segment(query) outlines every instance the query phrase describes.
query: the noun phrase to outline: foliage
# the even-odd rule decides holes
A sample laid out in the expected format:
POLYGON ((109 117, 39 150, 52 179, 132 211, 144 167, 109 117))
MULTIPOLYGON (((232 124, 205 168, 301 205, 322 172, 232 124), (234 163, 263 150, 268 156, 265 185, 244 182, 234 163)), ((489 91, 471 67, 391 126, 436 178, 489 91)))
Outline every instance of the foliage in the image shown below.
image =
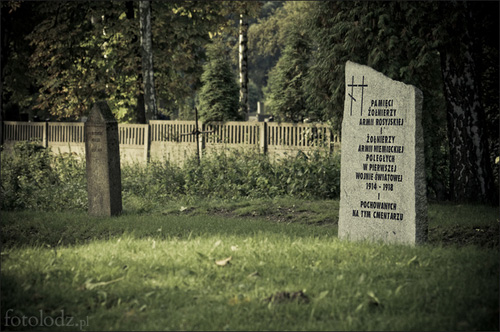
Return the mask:
POLYGON ((242 198, 265 198, 286 197, 331 199, 339 197, 340 183, 340 158, 336 156, 325 156, 319 153, 313 153, 309 158, 302 153, 295 156, 290 156, 278 161, 272 162, 267 156, 252 152, 242 152, 236 151, 215 153, 203 157, 199 166, 195 158, 189 160, 181 167, 174 166, 168 163, 153 162, 146 166, 136 165, 123 167, 122 175, 123 195, 125 201, 129 201, 134 205, 143 205, 142 210, 148 210, 153 205, 173 199, 185 199, 189 201, 204 199, 217 199, 230 200, 242 198))
MULTIPOLYGON (((349 60, 368 65, 394 79, 415 85, 424 92, 423 121, 427 180, 432 198, 446 199, 450 185, 450 167, 446 112, 441 63, 443 54, 450 54, 459 62, 466 57, 467 43, 472 37, 476 45, 471 55, 475 60, 477 75, 474 79, 482 84, 478 92, 484 105, 485 122, 479 121, 479 131, 484 127, 489 143, 490 163, 496 175, 486 177, 495 180, 498 188, 498 171, 494 161, 498 156, 498 15, 498 3, 414 2, 328 2, 324 1, 254 2, 156 1, 152 3, 155 76, 163 113, 178 112, 183 118, 192 118, 196 93, 200 90, 207 45, 214 39, 223 39, 232 49, 229 58, 236 64, 237 24, 240 13, 247 13, 251 19, 249 31, 251 109, 255 107, 255 99, 262 97, 262 87, 268 85, 268 109, 297 121, 311 116, 340 128, 344 94, 344 63, 349 60), (297 53, 296 41, 299 35, 307 43, 307 50, 297 53), (476 15, 472 22, 463 13, 476 15)), ((122 122, 133 122, 142 91, 137 10, 137 1, 109 2, 81 1, 71 2, 2 2, 2 110, 8 111, 37 109, 38 115, 46 117, 49 111, 54 117, 77 118, 86 113, 94 101, 105 93, 116 117, 122 122)), ((489 174, 489 168, 482 173, 489 174)))
POLYGON ((56 181, 50 162, 51 155, 49 151, 45 149, 35 142, 26 142, 16 143, 15 152, 12 156, 2 158, 2 207, 7 209, 11 208, 30 209, 36 208, 37 204, 48 204, 51 199, 38 194, 37 192, 52 186, 56 181))
MULTIPOLYGON (((89 3, 84 4, 68 3, 44 3, 39 5, 39 9, 47 18, 36 27, 28 37, 35 50, 31 56, 29 63, 36 83, 42 86, 37 102, 37 108, 43 109, 54 108, 53 114, 57 116, 69 116, 68 111, 74 110, 76 114, 82 113, 89 94, 94 90, 102 90, 104 84, 96 79, 99 75, 98 68, 102 67, 103 60, 101 50, 97 44, 100 40, 92 45, 93 34, 90 18, 85 19, 86 13, 93 13, 89 3), (88 77, 95 84, 81 85, 84 76, 88 77), (75 58, 79 60, 75 64, 75 58)), ((99 38, 100 34, 96 33, 94 38, 99 38)))
POLYGON ((32 51, 28 41, 23 38, 19 38, 19 36, 24 36, 30 33, 36 24, 35 22, 39 15, 38 13, 28 6, 24 6, 21 2, 0 2, 0 8, 2 8, 1 25, 1 38, 2 42, 1 53, 2 87, 2 114, 4 120, 17 120, 19 109, 31 107, 36 99, 36 90, 32 85, 30 74, 26 69, 26 60, 30 55, 32 51), (31 20, 22 19, 30 16, 31 20))
POLYGON ((248 33, 249 47, 249 64, 251 69, 249 75, 250 79, 254 81, 258 88, 262 89, 269 84, 270 70, 275 66, 284 50, 287 45, 288 39, 293 40, 289 35, 299 33, 305 36, 306 40, 310 39, 308 31, 305 27, 305 23, 309 17, 308 13, 310 5, 306 2, 276 2, 268 1, 262 6, 261 15, 256 23, 250 25, 248 33))
POLYGON ((249 97, 248 95, 250 113, 256 113, 257 111, 257 102, 262 102, 263 100, 263 96, 262 92, 253 80, 249 80, 248 88, 249 90, 249 97))
POLYGON ((279 56, 280 60, 269 73, 266 105, 267 109, 284 109, 298 104, 297 111, 302 117, 311 116, 325 122, 331 123, 340 131, 344 98, 344 63, 349 60, 368 65, 394 79, 415 85, 424 92, 424 106, 423 122, 425 141, 426 173, 432 197, 442 199, 446 197, 449 170, 447 136, 445 102, 443 94, 438 46, 455 36, 445 35, 447 23, 439 22, 440 5, 433 3, 371 2, 288 2, 268 17, 252 27, 249 32, 251 45, 255 51, 268 56, 279 56), (286 76, 286 69, 296 69, 291 65, 285 66, 293 57, 285 53, 295 41, 289 36, 298 31, 304 33, 309 45, 307 69, 299 79, 293 75, 286 76), (300 82, 301 89, 291 94, 285 93, 286 89, 279 89, 275 86, 291 84, 300 82), (271 90, 280 91, 272 95, 271 90), (301 96, 307 97, 304 103, 301 96), (434 23, 422 25, 428 21, 434 23))
POLYGON ((201 76, 203 72, 203 65, 206 60, 206 46, 210 44, 211 38, 215 33, 225 31, 230 23, 226 18, 226 2, 210 2, 188 1, 177 2, 163 1, 152 2, 153 32, 155 75, 155 83, 157 87, 157 95, 165 104, 165 111, 170 112, 188 107, 192 110, 190 103, 194 95, 201 87, 201 76))
MULTIPOLYGON (((454 127, 458 122, 447 120, 446 108, 450 103, 450 95, 446 101, 443 92, 443 58, 448 54, 459 62, 468 57, 466 51, 469 47, 470 38, 465 27, 470 24, 475 25, 476 32, 480 39, 486 41, 483 22, 490 26, 499 24, 491 15, 493 7, 498 11, 498 5, 472 4, 449 2, 314 2, 310 27, 311 35, 316 45, 308 79, 311 89, 310 101, 312 109, 320 109, 325 119, 335 118, 337 127, 341 125, 344 94, 344 63, 349 60, 370 66, 396 80, 415 85, 422 90, 424 95, 423 120, 427 179, 434 197, 445 198, 450 187, 450 156, 468 154, 470 142, 461 147, 463 151, 450 155, 448 148, 448 136, 455 132, 463 133, 463 137, 470 136, 471 129, 454 127), (465 18, 471 13, 482 14, 482 19, 475 22, 465 18), (443 124, 448 123, 448 128, 443 124)), ((499 66, 487 59, 481 73, 476 77, 463 78, 461 83, 473 78, 476 84, 485 78, 492 78, 488 72, 493 72, 499 66)), ((477 64, 489 54, 488 47, 494 45, 490 41, 477 44, 473 49, 476 53, 471 55, 477 64)), ((471 85, 452 89, 456 95, 474 94, 466 89, 471 85)), ((471 116, 481 122, 481 113, 471 116)), ((488 174, 488 166, 477 173, 488 174)), ((492 93, 498 97, 498 89, 491 89, 492 93)), ((469 193, 469 195, 480 197, 480 193, 469 193)), ((474 182, 472 171, 470 180, 461 180, 474 182)), ((482 132, 482 124, 477 132, 482 132)), ((459 70, 458 76, 463 75, 459 70)), ((495 79, 498 83, 498 74, 495 79)))
POLYGON ((257 153, 236 151, 229 153, 223 152, 203 158, 199 167, 193 162, 188 163, 185 169, 186 178, 186 194, 190 197, 203 197, 229 199, 244 197, 254 198, 287 196, 305 198, 338 198, 340 186, 340 158, 336 156, 323 156, 319 153, 315 153, 309 158, 302 154, 285 158, 279 161, 273 162, 266 156, 257 153))
MULTIPOLYGON (((9 95, 3 97, 27 108, 33 106, 40 112, 50 112, 53 117, 74 119, 86 115, 95 100, 106 96, 117 119, 123 122, 133 121, 136 116, 134 109, 142 92, 142 81, 139 38, 138 3, 131 1, 110 2, 81 1, 77 2, 23 2, 17 12, 33 12, 26 31, 12 27, 23 34, 22 39, 18 35, 7 40, 10 62, 7 72, 2 77, 9 95), (28 58, 28 66, 23 66, 15 60, 21 57, 28 58), (19 43, 25 36, 30 43, 29 47, 19 43), (13 72, 17 65, 20 72, 13 72)), ((206 43, 210 42, 210 33, 221 29, 229 23, 220 10, 226 4, 219 2, 160 2, 152 2, 155 78, 159 97, 163 100, 163 112, 183 107, 186 100, 199 88, 206 43)), ((9 18, 15 14, 3 11, 2 18, 9 18)))
POLYGON ((239 117, 239 105, 238 94, 239 88, 233 71, 232 71, 225 45, 217 40, 207 48, 209 60, 204 66, 204 71, 201 80, 203 85, 199 94, 199 101, 200 119, 204 122, 237 120, 239 117))
MULTIPOLYGON (((154 206, 172 200, 185 199, 190 201, 208 198, 215 199, 266 198, 284 197, 333 199, 339 197, 340 183, 340 159, 338 155, 326 156, 318 152, 312 153, 309 157, 300 152, 297 156, 289 156, 273 162, 268 157, 255 152, 221 152, 203 157, 199 166, 195 158, 189 160, 181 167, 165 162, 153 161, 147 165, 137 164, 122 164, 122 193, 125 206, 130 205, 138 208, 142 211, 148 211, 154 206)), ((17 144, 13 154, 9 154, 2 158, 2 209, 9 210, 30 209, 35 210, 58 211, 68 209, 85 209, 87 205, 85 162, 77 159, 73 154, 51 157, 50 152, 33 142, 17 144)))
POLYGON ((279 56, 287 44, 290 33, 298 33, 296 32, 309 33, 301 29, 309 18, 309 13, 311 5, 306 2, 274 2, 270 5, 268 1, 262 8, 263 16, 254 24, 250 25, 249 32, 250 50, 253 50, 255 56, 261 55, 270 56, 279 56))
POLYGON ((121 166, 122 184, 122 194, 125 207, 129 205, 133 207, 137 207, 139 211, 146 211, 151 210, 152 206, 176 199, 185 195, 184 185, 185 181, 184 176, 184 172, 178 167, 168 162, 151 161, 147 166, 139 164, 126 164, 121 166))
POLYGON ((72 155, 52 157, 51 151, 40 146, 39 142, 25 142, 16 143, 13 153, 3 154, 1 162, 2 164, 1 185, 2 209, 7 210, 29 209, 34 210, 44 210, 48 211, 70 209, 81 209, 87 206, 87 196, 85 176, 85 164, 80 161, 72 155))
POLYGON ((448 156, 446 122, 445 102, 443 97, 439 52, 429 45, 431 39, 422 34, 423 23, 427 18, 424 13, 431 11, 435 3, 371 2, 317 2, 314 7, 310 28, 316 46, 307 81, 311 93, 309 99, 311 109, 320 109, 323 120, 334 118, 336 127, 340 129, 344 99, 344 67, 347 60, 368 65, 394 79, 418 86, 424 93, 423 122, 427 181, 430 185, 432 196, 442 199, 446 197, 446 191, 448 175, 448 156))
POLYGON ((269 73, 269 79, 267 89, 265 90, 266 102, 266 108, 268 112, 278 117, 284 121, 301 122, 310 115, 309 108, 307 104, 307 97, 308 93, 305 89, 305 82, 308 72, 308 65, 310 54, 310 48, 308 44, 308 37, 303 33, 298 31, 288 34, 288 40, 285 48, 275 67, 269 73))
POLYGON ((424 109, 423 122, 425 141, 426 173, 432 198, 445 199, 448 182, 448 153, 447 140, 445 102, 441 88, 443 84, 440 72, 440 60, 436 48, 430 46, 429 38, 423 34, 420 22, 427 19, 424 13, 434 10, 435 4, 408 3, 350 2, 309 2, 299 3, 289 2, 279 9, 273 15, 253 26, 249 31, 252 47, 267 55, 276 55, 281 50, 277 64, 269 73, 266 98, 266 109, 281 113, 298 114, 287 118, 299 121, 307 116, 331 123, 340 131, 344 98, 344 63, 349 60, 368 65, 392 78, 413 84, 424 91, 424 109), (292 48, 297 39, 292 37, 301 32, 309 47, 302 55, 292 48))
POLYGON ((55 117, 64 118, 78 118, 86 114, 94 102, 105 95, 111 97, 111 104, 118 119, 127 121, 131 115, 126 112, 135 105, 134 98, 140 86, 137 82, 135 58, 122 56, 128 52, 134 38, 133 24, 123 24, 123 17, 120 12, 125 10, 124 3, 88 2, 48 2, 25 4, 39 11, 41 18, 37 26, 27 36, 33 49, 28 62, 31 71, 30 75, 34 83, 40 89, 34 109, 47 110, 55 117))

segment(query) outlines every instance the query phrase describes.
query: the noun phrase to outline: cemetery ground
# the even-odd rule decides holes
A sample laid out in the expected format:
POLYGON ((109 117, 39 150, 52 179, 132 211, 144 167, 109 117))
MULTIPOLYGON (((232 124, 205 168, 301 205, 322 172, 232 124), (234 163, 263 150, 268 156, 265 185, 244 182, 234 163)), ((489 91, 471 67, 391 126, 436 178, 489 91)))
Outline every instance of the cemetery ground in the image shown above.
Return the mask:
POLYGON ((430 204, 429 209, 429 242, 421 247, 342 241, 337 238, 338 200, 308 200, 296 198, 204 200, 176 201, 143 210, 142 205, 126 199, 122 216, 108 218, 90 217, 83 211, 42 212, 25 210, 1 211, 1 243, 2 329, 9 330, 223 330, 499 330, 499 308, 498 211, 496 207, 473 205, 430 204))

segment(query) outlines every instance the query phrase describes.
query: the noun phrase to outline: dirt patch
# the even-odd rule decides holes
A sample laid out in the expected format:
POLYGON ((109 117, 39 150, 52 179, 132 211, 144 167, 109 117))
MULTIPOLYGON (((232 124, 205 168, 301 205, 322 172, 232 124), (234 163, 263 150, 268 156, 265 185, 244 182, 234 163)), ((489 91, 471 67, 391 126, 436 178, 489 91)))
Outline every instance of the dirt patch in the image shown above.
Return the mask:
POLYGON ((272 222, 281 223, 304 223, 314 225, 337 224, 337 219, 309 210, 299 210, 293 207, 277 207, 279 208, 274 208, 263 211, 259 211, 255 210, 239 214, 233 213, 233 216, 252 218, 263 218, 272 222))
POLYGON ((299 212, 279 213, 266 216, 268 220, 279 223, 304 223, 312 225, 320 226, 329 224, 334 225, 338 223, 338 220, 330 217, 321 216, 315 212, 311 212, 307 211, 308 212, 299 212))
POLYGON ((500 229, 498 224, 491 226, 477 226, 471 227, 461 226, 457 226, 450 228, 444 228, 439 226, 430 228, 429 231, 429 243, 433 244, 452 245, 461 246, 474 245, 487 248, 493 248, 499 246, 500 229))
POLYGON ((299 303, 309 303, 310 301, 308 297, 302 291, 298 291, 296 292, 276 292, 278 293, 272 295, 265 299, 264 298, 264 302, 279 303, 284 303, 296 301, 299 303))
POLYGON ((212 208, 207 211, 207 213, 209 213, 211 215, 230 218, 234 217, 238 217, 238 215, 234 213, 234 211, 224 208, 212 208))
MULTIPOLYGON (((211 215, 227 218, 259 218, 278 223, 299 223, 320 226, 338 225, 338 218, 327 213, 323 213, 316 208, 317 211, 294 205, 287 206, 265 205, 257 205, 251 207, 247 206, 225 207, 212 207, 203 211, 199 211, 192 207, 178 209, 180 210, 164 212, 164 214, 185 214, 192 215, 205 213, 211 215)), ((498 248, 500 240, 500 231, 499 224, 481 226, 434 226, 429 228, 429 233, 428 242, 433 245, 451 246, 452 245, 461 247, 469 245, 473 245, 486 248, 498 248)))

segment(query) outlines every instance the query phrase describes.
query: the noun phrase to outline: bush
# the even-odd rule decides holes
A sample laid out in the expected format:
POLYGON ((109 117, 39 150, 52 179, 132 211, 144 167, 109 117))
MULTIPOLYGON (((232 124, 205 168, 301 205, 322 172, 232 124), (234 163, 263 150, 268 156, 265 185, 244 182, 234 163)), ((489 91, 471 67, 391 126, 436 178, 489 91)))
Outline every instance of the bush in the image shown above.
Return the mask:
POLYGON ((184 177, 180 168, 168 162, 152 161, 147 165, 136 163, 123 165, 121 169, 122 183, 122 197, 124 201, 124 206, 131 206, 134 210, 145 211, 151 210, 154 206, 160 204, 176 199, 184 195, 184 177))
MULTIPOLYGON (((221 151, 203 157, 199 165, 196 158, 189 159, 181 168, 168 162, 153 161, 147 165, 139 164, 126 164, 121 167, 122 183, 122 195, 125 208, 141 211, 150 211, 173 200, 223 199, 293 197, 311 199, 331 199, 339 197, 340 169, 340 159, 338 155, 333 156, 316 153, 307 156, 301 152, 294 156, 288 156, 276 162, 271 161, 268 156, 256 152, 240 151, 221 151)), ((35 142, 23 142, 15 145, 14 153, 3 155, 1 180, 2 209, 9 210, 27 209, 52 211, 63 210, 86 210, 88 201, 86 186, 85 161, 77 158, 71 154, 52 156, 49 149, 42 148, 35 142)))
POLYGON ((85 163, 79 160, 71 154, 64 156, 60 155, 53 157, 50 150, 43 147, 36 141, 24 141, 15 144, 13 153, 2 155, 1 191, 2 201, 2 209, 9 210, 21 209, 44 210, 61 210, 85 208, 87 204, 85 174, 85 163))
POLYGON ((86 171, 86 161, 77 157, 73 154, 66 154, 64 155, 55 155, 53 168, 58 180, 52 190, 53 193, 56 193, 60 196, 54 201, 58 203, 54 208, 54 210, 69 210, 77 209, 86 210, 88 205, 86 171))
POLYGON ((305 198, 331 199, 339 196, 340 182, 340 156, 324 156, 317 152, 308 157, 300 151, 295 157, 288 157, 276 162, 270 161, 269 157, 253 152, 243 152, 237 151, 216 153, 203 158, 199 166, 195 162, 188 163, 184 171, 186 177, 185 186, 186 194, 195 197, 204 197, 230 199, 245 197, 255 198, 285 196, 305 198))

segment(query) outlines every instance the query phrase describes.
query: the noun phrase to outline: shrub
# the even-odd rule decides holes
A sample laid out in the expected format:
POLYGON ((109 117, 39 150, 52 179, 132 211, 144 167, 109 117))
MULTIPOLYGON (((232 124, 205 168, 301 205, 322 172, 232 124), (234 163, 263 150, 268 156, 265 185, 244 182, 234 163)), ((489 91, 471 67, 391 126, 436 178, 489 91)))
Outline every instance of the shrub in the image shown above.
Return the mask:
POLYGON ((87 206, 85 175, 85 164, 72 155, 53 157, 50 150, 43 147, 36 141, 24 141, 15 144, 13 153, 2 155, 1 191, 2 201, 2 209, 8 210, 17 209, 50 210, 77 209, 87 206))
POLYGON ((142 201, 144 206, 140 207, 140 210, 147 210, 147 205, 162 203, 169 200, 178 198, 180 196, 184 195, 184 177, 180 168, 168 162, 152 161, 147 165, 136 163, 123 165, 121 169, 122 181, 122 194, 124 201, 139 206, 142 201))
MULTIPOLYGON (((277 161, 271 161, 268 156, 249 151, 219 151, 203 157, 199 165, 196 158, 189 159, 182 167, 176 166, 167 161, 152 161, 148 165, 138 164, 126 164, 121 167, 122 183, 122 195, 125 208, 141 211, 149 211, 159 206, 163 206, 173 200, 225 199, 291 197, 311 199, 331 199, 339 197, 340 169, 340 158, 336 155, 327 155, 317 152, 307 156, 301 152, 294 156, 287 156, 277 161)), ((23 142, 15 144, 13 153, 3 155, 1 180, 2 210, 26 209, 54 211, 62 210, 87 209, 87 200, 85 162, 71 154, 52 156, 49 149, 45 149, 35 142, 23 142)))
POLYGON ((184 170, 185 176, 185 192, 191 196, 230 199, 245 197, 255 198, 285 196, 308 198, 318 198, 327 199, 339 197, 340 169, 340 160, 338 156, 325 156, 317 152, 308 157, 301 152, 294 157, 287 157, 273 163, 267 156, 252 152, 234 151, 236 152, 221 152, 212 154, 203 158, 198 167, 195 162, 188 163, 184 170))
POLYGON ((87 209, 88 203, 86 173, 86 164, 85 160, 81 159, 70 153, 71 154, 56 155, 54 159, 53 168, 58 180, 55 184, 52 193, 56 193, 60 196, 55 200, 57 203, 53 210, 82 209, 87 209))

